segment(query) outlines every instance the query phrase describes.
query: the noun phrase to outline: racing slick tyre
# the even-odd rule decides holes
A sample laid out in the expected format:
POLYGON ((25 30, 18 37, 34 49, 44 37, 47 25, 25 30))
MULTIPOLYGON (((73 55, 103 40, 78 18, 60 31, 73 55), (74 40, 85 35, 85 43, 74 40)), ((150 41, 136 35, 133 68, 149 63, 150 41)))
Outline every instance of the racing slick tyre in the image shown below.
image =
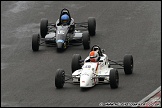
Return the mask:
POLYGON ((110 87, 113 89, 118 88, 119 82, 119 78, 118 71, 115 69, 111 69, 110 72, 110 87))
POLYGON ((123 61, 125 74, 132 74, 133 70, 133 56, 131 55, 126 55, 125 54, 124 59, 123 61))
POLYGON ((48 31, 48 20, 46 18, 42 18, 44 19, 41 19, 40 28, 40 33, 42 38, 46 38, 45 37, 48 31))
POLYGON ((63 88, 65 81, 65 71, 62 69, 57 69, 57 71, 55 77, 55 84, 56 88, 63 88))
POLYGON ((94 17, 89 17, 88 20, 88 29, 90 36, 95 36, 96 32, 96 21, 94 17))
POLYGON ((83 32, 83 38, 82 36, 83 40, 83 45, 84 49, 90 49, 90 37, 88 33, 89 32, 83 32))
POLYGON ((72 69, 72 73, 77 70, 80 69, 81 69, 80 60, 81 60, 81 56, 78 54, 74 54, 72 58, 71 69, 72 69))
POLYGON ((32 50, 34 51, 38 51, 39 50, 40 38, 39 34, 34 34, 32 37, 32 50))

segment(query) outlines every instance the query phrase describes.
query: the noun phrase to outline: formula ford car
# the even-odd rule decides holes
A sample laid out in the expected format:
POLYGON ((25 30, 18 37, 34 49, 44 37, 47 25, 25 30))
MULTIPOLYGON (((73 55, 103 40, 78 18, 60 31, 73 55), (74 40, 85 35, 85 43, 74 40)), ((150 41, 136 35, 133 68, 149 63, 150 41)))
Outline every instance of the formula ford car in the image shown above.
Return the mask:
POLYGON ((75 24, 73 17, 72 19, 69 12, 70 11, 66 9, 62 9, 60 16, 60 18, 56 21, 55 25, 54 23, 48 23, 48 20, 45 18, 41 19, 40 28, 40 34, 34 34, 32 37, 32 47, 33 51, 38 51, 39 49, 40 44, 41 46, 45 45, 50 46, 57 46, 57 49, 61 51, 67 48, 67 46, 74 45, 83 45, 84 49, 89 49, 90 47, 90 36, 95 36, 96 30, 96 21, 94 17, 90 17, 88 18, 88 22, 76 23, 75 24), (65 24, 62 24, 61 16, 63 16, 64 15, 68 15, 69 19, 69 23, 65 24))
POLYGON ((55 77, 55 84, 56 88, 63 88, 65 82, 68 82, 74 84, 80 84, 80 87, 83 88, 89 88, 94 86, 97 84, 110 84, 110 87, 113 88, 118 88, 119 83, 119 79, 118 70, 116 69, 124 69, 126 75, 127 74, 132 74, 133 70, 133 56, 129 54, 127 54, 124 56, 124 60, 120 61, 110 60, 106 54, 104 54, 104 50, 102 48, 102 51, 98 45, 94 45, 91 50, 92 52, 95 47, 98 47, 99 49, 100 60, 97 62, 89 62, 89 56, 84 60, 82 60, 80 55, 78 54, 74 54, 72 60, 71 66, 72 70, 72 75, 67 75, 63 69, 57 69, 57 71, 55 77), (120 68, 113 68, 110 66, 115 65, 121 66, 120 68), (124 63, 121 63, 122 62, 124 63))

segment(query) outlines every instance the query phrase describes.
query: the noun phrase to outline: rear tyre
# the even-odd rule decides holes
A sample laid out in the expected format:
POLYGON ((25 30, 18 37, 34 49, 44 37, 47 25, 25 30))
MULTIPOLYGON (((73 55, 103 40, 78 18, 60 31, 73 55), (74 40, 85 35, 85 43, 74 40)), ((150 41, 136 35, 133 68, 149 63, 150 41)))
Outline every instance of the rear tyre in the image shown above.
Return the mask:
POLYGON ((132 74, 133 72, 133 56, 131 55, 125 55, 124 58, 124 62, 123 60, 125 74, 132 74))
POLYGON ((89 17, 88 20, 88 29, 90 36, 95 36, 96 32, 96 21, 94 17, 89 17))
POLYGON ((34 34, 32 37, 32 50, 34 51, 38 51, 39 50, 40 38, 39 34, 34 34))
POLYGON ((113 89, 118 88, 119 82, 119 78, 118 71, 115 69, 111 69, 110 72, 110 87, 113 89))
POLYGON ((90 37, 88 33, 89 32, 83 32, 83 37, 82 35, 83 41, 83 45, 84 49, 90 49, 90 37))
POLYGON ((62 69, 57 69, 57 71, 55 77, 55 87, 58 88, 63 88, 65 81, 65 71, 62 69))
POLYGON ((48 28, 48 20, 46 18, 42 18, 44 19, 41 19, 40 28, 40 33, 42 38, 45 38, 46 34, 47 36, 48 28))
POLYGON ((81 60, 81 56, 78 54, 74 54, 72 58, 71 69, 72 69, 72 73, 77 70, 80 69, 81 69, 80 60, 81 60))

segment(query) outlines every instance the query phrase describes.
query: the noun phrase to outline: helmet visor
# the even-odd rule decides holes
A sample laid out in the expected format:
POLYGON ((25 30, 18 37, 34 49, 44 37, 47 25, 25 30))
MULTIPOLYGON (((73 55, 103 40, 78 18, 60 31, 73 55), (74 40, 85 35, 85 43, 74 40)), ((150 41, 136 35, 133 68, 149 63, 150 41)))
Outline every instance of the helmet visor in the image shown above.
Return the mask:
POLYGON ((96 58, 90 58, 91 63, 92 62, 96 62, 97 61, 96 58))
POLYGON ((67 23, 69 21, 65 20, 62 20, 62 23, 67 23))
POLYGON ((94 47, 93 50, 96 51, 100 49, 98 47, 94 47))

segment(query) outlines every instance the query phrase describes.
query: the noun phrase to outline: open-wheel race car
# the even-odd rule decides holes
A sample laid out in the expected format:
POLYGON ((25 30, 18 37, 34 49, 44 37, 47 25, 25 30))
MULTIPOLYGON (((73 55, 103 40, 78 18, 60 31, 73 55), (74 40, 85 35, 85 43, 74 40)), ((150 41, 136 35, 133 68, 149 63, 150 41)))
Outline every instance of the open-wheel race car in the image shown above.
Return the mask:
POLYGON ((69 10, 64 8, 62 10, 60 14, 60 18, 55 22, 57 23, 48 23, 48 22, 47 18, 42 18, 40 24, 40 34, 33 34, 32 39, 32 49, 33 51, 37 51, 39 50, 39 46, 45 46, 43 45, 50 46, 56 46, 58 51, 61 51, 65 49, 69 46, 74 45, 83 45, 84 49, 89 49, 90 47, 90 36, 95 36, 96 32, 96 21, 94 17, 90 17, 88 18, 88 22, 75 23, 73 18, 71 18, 69 10))
POLYGON ((91 52, 93 51, 97 51, 99 56, 99 58, 97 62, 92 62, 89 60, 94 58, 90 56, 89 56, 84 60, 82 60, 81 56, 78 54, 74 54, 72 58, 71 68, 72 70, 72 75, 65 74, 65 71, 62 69, 57 69, 55 77, 55 87, 58 88, 63 88, 64 84, 64 83, 69 82, 73 84, 80 84, 80 87, 83 88, 87 88, 95 86, 97 84, 101 84, 105 83, 110 84, 110 87, 113 88, 118 88, 119 82, 119 78, 118 69, 124 69, 125 74, 132 74, 133 70, 133 56, 129 54, 127 54, 125 55, 123 60, 120 61, 110 60, 106 54, 104 54, 104 49, 101 49, 98 45, 94 45, 91 50, 91 52), (121 66, 118 68, 114 68, 111 66, 116 65, 121 66))

